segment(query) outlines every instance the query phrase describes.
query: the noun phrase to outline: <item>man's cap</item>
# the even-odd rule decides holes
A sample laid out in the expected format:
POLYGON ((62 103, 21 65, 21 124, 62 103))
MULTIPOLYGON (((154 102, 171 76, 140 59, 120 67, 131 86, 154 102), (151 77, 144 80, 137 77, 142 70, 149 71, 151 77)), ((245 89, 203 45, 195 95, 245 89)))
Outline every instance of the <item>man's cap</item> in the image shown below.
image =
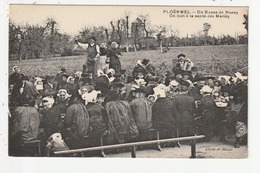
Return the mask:
POLYGON ((143 59, 141 63, 144 65, 149 65, 147 64, 151 61, 147 59, 143 59))
POLYGON ((66 78, 68 78, 70 76, 66 74, 61 75, 64 76, 66 78))
POLYGON ((61 68, 61 72, 65 73, 66 71, 66 69, 65 68, 61 68))
POLYGON ((178 56, 177 54, 177 58, 184 57, 185 57, 187 56, 183 54, 179 54, 178 56))
POLYGON ((179 80, 179 84, 185 86, 189 87, 190 85, 190 83, 188 81, 184 80, 180 79, 182 80, 179 80))
POLYGON ((89 39, 89 40, 93 39, 92 40, 96 41, 96 38, 93 36, 92 35, 89 39))
POLYGON ((145 93, 146 94, 147 93, 147 89, 144 87, 140 87, 138 88, 134 88, 136 89, 132 90, 132 92, 136 92, 145 93))
POLYGON ((197 67, 193 67, 192 66, 191 71, 198 71, 197 67))
POLYGON ((124 87, 125 86, 123 82, 115 82, 111 84, 113 85, 111 86, 116 87, 124 87))

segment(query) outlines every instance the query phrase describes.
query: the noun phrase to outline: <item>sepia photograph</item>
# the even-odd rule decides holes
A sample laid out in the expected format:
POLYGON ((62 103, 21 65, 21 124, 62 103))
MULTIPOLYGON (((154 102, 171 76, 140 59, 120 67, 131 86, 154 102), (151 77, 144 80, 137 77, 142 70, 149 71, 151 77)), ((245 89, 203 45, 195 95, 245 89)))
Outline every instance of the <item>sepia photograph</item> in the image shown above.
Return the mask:
POLYGON ((249 6, 203 6, 119 5, 9 4, 8 49, 8 96, 8 131, 8 157, 55 157, 126 158, 223 159, 248 159, 248 93, 248 37, 249 33, 248 20, 249 6))

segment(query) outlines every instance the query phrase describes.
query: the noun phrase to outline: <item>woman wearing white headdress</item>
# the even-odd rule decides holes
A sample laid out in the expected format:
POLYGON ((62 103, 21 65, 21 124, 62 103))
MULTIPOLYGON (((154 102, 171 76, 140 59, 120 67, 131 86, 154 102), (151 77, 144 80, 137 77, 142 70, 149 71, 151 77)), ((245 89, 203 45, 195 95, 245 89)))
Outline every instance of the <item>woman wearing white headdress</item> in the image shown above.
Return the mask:
POLYGON ((111 49, 108 50, 107 57, 111 58, 110 59, 109 66, 109 68, 113 68, 115 70, 115 74, 118 75, 122 74, 121 73, 121 64, 120 59, 122 56, 119 50, 118 45, 116 42, 112 42, 111 45, 111 49))
POLYGON ((14 66, 12 69, 12 72, 14 72, 10 75, 9 80, 9 85, 14 85, 19 79, 21 75, 20 72, 20 68, 18 66, 14 66))
POLYGON ((60 110, 60 114, 62 119, 65 117, 66 111, 68 107, 69 99, 71 97, 70 93, 69 95, 66 89, 61 89, 58 91, 57 98, 55 105, 60 110))
POLYGON ((82 96, 83 100, 85 100, 86 107, 88 111, 89 115, 89 123, 91 131, 89 133, 90 136, 95 138, 98 139, 99 139, 102 134, 107 130, 107 115, 106 111, 103 106, 99 105, 101 104, 96 103, 97 99, 97 95, 102 93, 100 91, 92 90, 94 91, 84 93, 82 96))
POLYGON ((174 111, 172 103, 166 96, 166 86, 162 84, 159 84, 158 86, 153 89, 155 94, 154 95, 158 97, 156 101, 153 105, 152 107, 152 111, 153 127, 159 130, 160 134, 160 138, 167 138, 176 137, 176 122, 174 118, 174 111))
POLYGON ((60 131, 62 127, 62 121, 60 115, 60 110, 55 106, 53 106, 55 102, 56 101, 52 98, 50 97, 45 97, 42 102, 43 108, 44 109, 41 113, 43 114, 42 121, 41 125, 44 130, 46 135, 49 136, 52 134, 60 131))

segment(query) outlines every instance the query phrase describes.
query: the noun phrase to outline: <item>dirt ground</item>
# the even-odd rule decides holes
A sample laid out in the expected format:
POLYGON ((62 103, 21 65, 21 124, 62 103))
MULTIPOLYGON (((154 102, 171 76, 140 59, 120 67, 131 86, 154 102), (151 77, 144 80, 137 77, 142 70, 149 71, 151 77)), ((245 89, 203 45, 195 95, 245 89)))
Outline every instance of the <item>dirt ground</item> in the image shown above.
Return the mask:
MULTIPOLYGON (((217 139, 214 139, 208 142, 200 142, 196 144, 196 154, 197 158, 214 159, 242 159, 247 158, 248 152, 248 147, 244 145, 241 145, 240 148, 234 148, 232 142, 228 143, 225 143, 221 142, 217 139)), ((182 143, 180 148, 176 147, 162 147, 162 151, 159 151, 155 149, 137 149, 136 153, 136 157, 139 158, 189 158, 191 155, 191 147, 186 143, 183 144, 182 143)), ((124 152, 116 154, 109 154, 105 157, 112 158, 129 158, 131 157, 131 153, 129 150, 128 152, 124 152)))

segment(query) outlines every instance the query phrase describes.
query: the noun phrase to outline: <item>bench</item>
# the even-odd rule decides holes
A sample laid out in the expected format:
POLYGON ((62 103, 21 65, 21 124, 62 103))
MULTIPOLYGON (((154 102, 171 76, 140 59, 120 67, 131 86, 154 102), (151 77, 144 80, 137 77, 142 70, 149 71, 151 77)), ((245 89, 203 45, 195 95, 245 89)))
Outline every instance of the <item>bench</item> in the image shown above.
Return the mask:
POLYGON ((99 150, 103 151, 106 149, 111 149, 120 148, 131 147, 131 156, 132 158, 136 158, 136 147, 139 146, 143 146, 153 144, 165 143, 170 142, 187 141, 191 141, 191 157, 189 158, 196 158, 196 140, 199 139, 206 137, 204 135, 200 135, 198 136, 194 136, 182 137, 166 139, 156 140, 144 141, 140 142, 136 142, 120 144, 103 146, 86 148, 69 150, 65 151, 60 151, 54 152, 55 156, 63 156, 72 154, 81 153, 81 155, 84 155, 85 152, 93 151, 97 151, 99 150))
POLYGON ((35 139, 37 140, 24 141, 21 147, 24 149, 26 149, 28 147, 32 147, 37 148, 37 153, 38 151, 37 156, 41 156, 42 152, 41 154, 41 140, 39 140, 35 139))

